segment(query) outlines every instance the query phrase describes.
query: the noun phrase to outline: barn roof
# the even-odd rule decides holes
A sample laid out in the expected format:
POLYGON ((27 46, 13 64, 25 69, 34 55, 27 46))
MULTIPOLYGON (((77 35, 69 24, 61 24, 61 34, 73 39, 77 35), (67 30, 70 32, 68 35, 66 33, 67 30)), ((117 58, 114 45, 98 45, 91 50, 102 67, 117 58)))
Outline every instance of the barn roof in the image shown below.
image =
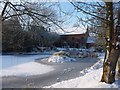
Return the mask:
POLYGON ((64 31, 60 29, 56 32, 60 35, 68 35, 81 34, 85 34, 87 30, 85 29, 87 28, 79 27, 71 27, 73 28, 68 28, 64 29, 64 31))

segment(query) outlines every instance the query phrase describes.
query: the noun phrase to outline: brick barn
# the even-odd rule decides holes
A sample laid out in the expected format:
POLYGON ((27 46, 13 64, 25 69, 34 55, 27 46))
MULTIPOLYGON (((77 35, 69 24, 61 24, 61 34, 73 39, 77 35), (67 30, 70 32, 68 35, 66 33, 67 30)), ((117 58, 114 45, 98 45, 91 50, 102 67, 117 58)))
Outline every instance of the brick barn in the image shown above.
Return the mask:
POLYGON ((54 43, 56 44, 53 44, 57 47, 63 47, 78 48, 85 48, 87 44, 88 30, 84 28, 76 27, 72 27, 74 28, 65 29, 65 32, 61 33, 59 33, 60 35, 60 37, 58 41, 54 43))

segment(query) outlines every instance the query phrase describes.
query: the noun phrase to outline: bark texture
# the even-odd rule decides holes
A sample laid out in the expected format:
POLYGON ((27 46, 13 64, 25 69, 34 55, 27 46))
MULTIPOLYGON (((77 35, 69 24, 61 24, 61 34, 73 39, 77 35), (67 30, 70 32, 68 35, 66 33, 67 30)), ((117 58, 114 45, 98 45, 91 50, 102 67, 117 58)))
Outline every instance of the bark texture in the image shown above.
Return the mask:
POLYGON ((109 56, 108 57, 107 59, 106 57, 107 61, 104 61, 103 66, 103 73, 101 81, 103 82, 110 83, 110 84, 114 82, 115 80, 115 79, 116 65, 119 57, 120 51, 120 49, 114 50, 114 49, 109 53, 105 53, 109 56))

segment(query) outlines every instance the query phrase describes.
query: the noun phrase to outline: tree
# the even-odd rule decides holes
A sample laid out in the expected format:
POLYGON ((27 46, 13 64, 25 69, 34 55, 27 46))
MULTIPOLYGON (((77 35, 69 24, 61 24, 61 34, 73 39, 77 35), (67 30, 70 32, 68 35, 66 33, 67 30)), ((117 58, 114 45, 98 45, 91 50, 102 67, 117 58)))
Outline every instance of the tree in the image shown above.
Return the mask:
MULTIPOLYGON (((47 29, 53 26, 51 25, 53 24, 61 28, 57 23, 57 16, 54 11, 55 10, 51 9, 52 4, 50 5, 43 3, 39 3, 21 2, 15 3, 8 1, 3 1, 3 6, 1 14, 2 20, 4 27, 3 29, 2 27, 3 33, 3 43, 2 41, 3 47, 3 51, 15 51, 13 50, 22 51, 31 51, 33 47, 34 48, 35 48, 41 45, 41 41, 42 42, 46 40, 46 42, 51 42, 49 41, 51 40, 47 38, 46 39, 47 35, 44 36, 45 38, 43 39, 43 35, 41 34, 46 33, 51 37, 52 34, 54 36, 54 34, 53 34, 48 33, 47 29), (7 25, 4 23, 8 22, 11 25, 7 25), (19 30, 17 26, 21 27, 19 30), (15 25, 18 23, 20 25, 15 25), (17 20, 13 19, 16 18, 17 20), (13 28, 16 27, 17 27, 17 28, 13 28), (33 23, 34 21, 34 25, 33 23), (10 27, 11 26, 13 27, 10 27), (8 36, 10 37, 7 37, 8 36), (12 40, 9 40, 10 39, 12 40)), ((52 40, 53 41, 56 39, 52 40)), ((46 44, 48 43, 44 43, 46 44)))
POLYGON ((2 51, 17 51, 22 50, 23 37, 23 33, 22 28, 17 17, 13 17, 11 18, 8 20, 7 20, 4 22, 2 24, 3 28, 2 26, 2 43, 3 47, 2 45, 2 51))
POLYGON ((55 27, 56 26, 63 30, 59 25, 58 22, 59 22, 56 17, 57 17, 57 16, 52 8, 55 4, 50 4, 49 6, 49 3, 32 3, 23 1, 21 2, 15 3, 8 1, 3 1, 3 7, 1 13, 2 21, 4 21, 10 18, 10 17, 17 16, 22 23, 23 21, 23 25, 21 26, 25 26, 27 22, 26 21, 28 16, 30 21, 30 19, 34 20, 39 26, 42 22, 42 24, 44 23, 46 25, 51 26, 53 23, 55 27))
MULTIPOLYGON (((118 12, 118 16, 117 14, 118 19, 117 24, 119 25, 115 26, 118 28, 116 28, 118 33, 117 36, 118 38, 117 39, 119 42, 120 44, 120 7, 119 5, 118 12)), ((120 78, 120 55, 119 57, 118 66, 118 70, 119 76, 120 78)))
POLYGON ((103 73, 101 81, 104 82, 109 83, 113 83, 115 80, 115 75, 117 62, 120 54, 120 48, 118 44, 117 46, 117 39, 116 41, 117 37, 117 30, 115 29, 114 28, 113 12, 113 2, 105 2, 106 4, 106 8, 107 12, 106 19, 107 20, 106 23, 106 50, 103 66, 103 73))
POLYGON ((113 7, 114 3, 111 1, 111 2, 109 1, 107 2, 102 2, 102 4, 99 2, 93 3, 77 2, 71 2, 71 3, 77 10, 77 11, 81 12, 90 16, 98 19, 99 20, 103 20, 101 21, 105 22, 105 31, 106 49, 104 61, 103 66, 103 74, 101 80, 103 82, 109 83, 113 83, 115 80, 115 76, 116 66, 120 53, 120 44, 118 44, 117 38, 118 33, 116 28, 113 27, 115 27, 114 20, 114 15, 113 11, 114 11, 113 7), (98 11, 98 8, 103 8, 105 10, 105 14, 103 11, 103 13, 105 16, 105 18, 100 16, 101 15, 96 14, 98 13, 97 9, 98 11), (80 7, 81 5, 82 7, 82 8, 80 7), (84 7, 86 8, 83 8, 84 7))

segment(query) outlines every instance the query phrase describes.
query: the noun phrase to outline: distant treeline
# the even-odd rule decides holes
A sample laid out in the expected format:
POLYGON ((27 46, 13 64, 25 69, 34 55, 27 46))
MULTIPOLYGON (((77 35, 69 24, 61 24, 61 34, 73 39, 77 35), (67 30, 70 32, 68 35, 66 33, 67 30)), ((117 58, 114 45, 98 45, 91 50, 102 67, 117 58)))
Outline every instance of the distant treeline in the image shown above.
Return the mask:
POLYGON ((48 47, 52 46, 52 45, 59 37, 60 36, 55 33, 51 32, 49 32, 45 27, 41 25, 42 26, 37 26, 33 24, 32 24, 28 26, 22 26, 19 21, 17 17, 13 17, 8 20, 4 21, 2 25, 2 52, 30 52, 37 48, 38 47, 48 47))

